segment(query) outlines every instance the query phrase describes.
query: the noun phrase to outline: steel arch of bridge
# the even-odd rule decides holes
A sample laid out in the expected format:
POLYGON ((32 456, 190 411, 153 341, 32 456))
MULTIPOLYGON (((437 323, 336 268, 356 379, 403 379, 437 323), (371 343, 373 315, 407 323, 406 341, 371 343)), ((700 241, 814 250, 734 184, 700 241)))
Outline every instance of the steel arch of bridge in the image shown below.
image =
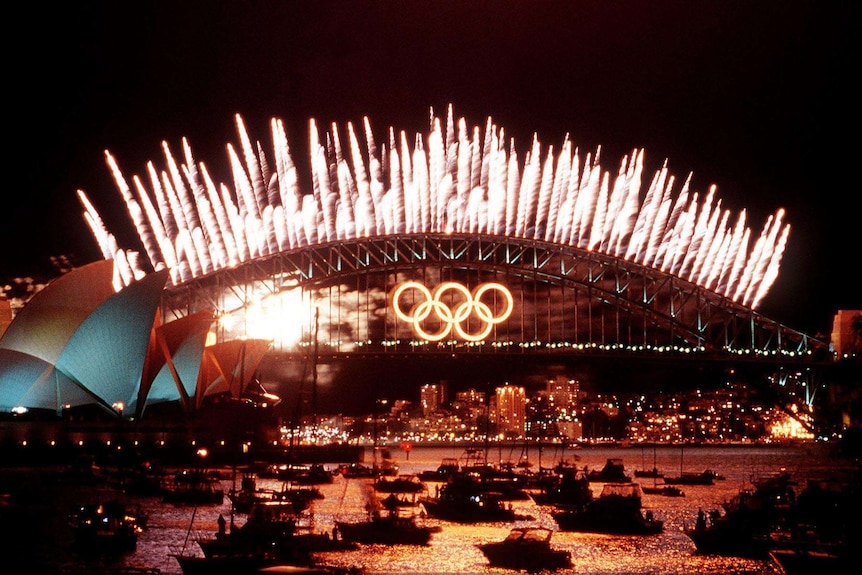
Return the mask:
MULTIPOLYGON (((765 317, 755 311, 686 280, 629 261, 568 246, 509 237, 456 234, 417 234, 370 238, 316 245, 267 257, 166 289, 162 305, 167 317, 179 317, 208 307, 223 312, 225 292, 247 304, 262 291, 274 295, 289 286, 314 289, 355 278, 357 285, 369 285, 371 275, 386 276, 386 290, 392 290, 395 276, 418 277, 429 269, 475 281, 484 277, 502 278, 562 293, 564 301, 559 309, 551 310, 551 300, 546 301, 549 337, 551 318, 568 316, 574 305, 571 323, 577 323, 576 315, 583 314, 588 325, 575 330, 569 339, 548 337, 548 341, 508 347, 507 353, 580 353, 586 350, 622 349, 643 352, 671 347, 708 356, 805 365, 824 357, 828 344, 765 317)), ((429 348, 399 343, 407 335, 404 327, 400 332, 383 334, 379 341, 367 340, 367 352, 429 352, 429 348)), ((483 347, 449 345, 444 352, 481 353, 483 347)))

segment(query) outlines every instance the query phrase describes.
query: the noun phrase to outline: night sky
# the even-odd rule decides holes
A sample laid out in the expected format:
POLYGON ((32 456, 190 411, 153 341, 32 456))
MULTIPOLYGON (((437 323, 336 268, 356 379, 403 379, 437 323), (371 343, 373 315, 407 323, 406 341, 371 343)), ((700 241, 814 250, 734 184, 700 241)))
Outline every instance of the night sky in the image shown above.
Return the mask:
POLYGON ((693 188, 704 193, 715 183, 724 209, 749 211, 749 226, 758 234, 767 217, 783 206, 792 229, 779 277, 759 311, 807 334, 828 333, 836 309, 862 309, 862 290, 858 285, 860 207, 857 177, 860 126, 858 70, 860 8, 852 0, 664 1, 337 2, 284 0, 267 2, 118 2, 24 3, 8 23, 6 67, 5 172, 11 179, 3 195, 3 222, 0 226, 0 279, 43 273, 50 256, 69 254, 81 265, 102 257, 82 217, 75 191, 83 188, 126 248, 136 240, 102 154, 110 149, 126 174, 145 174, 147 160, 162 165, 161 140, 166 140, 176 152, 184 135, 218 180, 231 183, 225 145, 237 141, 233 115, 242 114, 252 136, 268 146, 270 117, 283 118, 294 157, 302 162, 307 155, 308 119, 315 118, 320 126, 358 124, 367 116, 380 139, 389 128, 426 135, 430 108, 443 115, 450 102, 470 126, 483 126, 489 116, 513 138, 522 156, 535 133, 544 146, 559 146, 568 132, 583 154, 602 146, 602 166, 615 175, 621 158, 637 147, 647 150, 643 189, 664 160, 680 182, 693 172, 693 188))

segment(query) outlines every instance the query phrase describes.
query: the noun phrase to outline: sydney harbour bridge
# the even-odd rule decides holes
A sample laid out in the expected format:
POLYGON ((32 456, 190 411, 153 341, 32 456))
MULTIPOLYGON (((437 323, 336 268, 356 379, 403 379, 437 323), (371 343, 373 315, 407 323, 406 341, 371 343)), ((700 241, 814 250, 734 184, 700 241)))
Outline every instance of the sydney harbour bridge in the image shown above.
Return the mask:
POLYGON ((240 116, 236 117, 240 148, 228 147, 233 185, 218 184, 184 139, 181 162, 164 143, 165 169, 148 164, 149 185, 136 175, 130 184, 110 152, 105 154, 141 242, 138 249, 120 247, 83 191, 79 191, 86 218, 105 256, 118 262, 117 284, 127 284, 152 270, 171 269, 161 308, 166 318, 179 318, 204 309, 216 310, 218 340, 261 337, 272 340, 270 355, 283 361, 350 362, 362 357, 382 361, 497 361, 515 358, 580 365, 596 362, 662 362, 749 370, 765 383, 799 392, 809 404, 820 385, 820 369, 831 361, 828 344, 761 315, 756 309, 778 275, 789 228, 780 209, 754 234, 743 210, 733 221, 712 188, 701 194, 688 179, 679 184, 664 164, 643 190, 644 151, 635 149, 614 175, 601 169, 600 150, 584 156, 568 138, 557 150, 534 139, 521 161, 516 145, 489 119, 483 131, 455 118, 451 106, 444 120, 432 114, 428 136, 389 133, 386 145, 379 145, 366 118, 364 143, 351 123, 343 146, 336 125, 322 139, 313 120, 310 124, 310 182, 301 182, 281 121, 272 119, 272 152, 250 138, 240 116))

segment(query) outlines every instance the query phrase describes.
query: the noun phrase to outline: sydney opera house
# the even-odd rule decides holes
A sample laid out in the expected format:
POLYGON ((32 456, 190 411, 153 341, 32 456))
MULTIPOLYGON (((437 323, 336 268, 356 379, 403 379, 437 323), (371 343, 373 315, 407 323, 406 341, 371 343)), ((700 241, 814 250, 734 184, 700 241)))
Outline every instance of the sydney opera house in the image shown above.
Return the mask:
POLYGON ((68 415, 53 422, 38 421, 36 425, 10 425, 12 418, 0 423, 5 429, 1 441, 8 445, 20 445, 29 441, 51 444, 92 442, 109 445, 118 428, 104 422, 141 420, 147 407, 163 405, 182 406, 182 410, 172 409, 170 421, 158 417, 157 438, 152 428, 135 428, 148 441, 175 439, 175 434, 200 429, 201 422, 188 425, 204 402, 254 397, 263 402, 276 403, 279 399, 260 388, 242 389, 254 380, 254 371, 271 342, 264 340, 235 340, 216 344, 209 340, 214 319, 213 311, 200 311, 170 322, 163 322, 160 304, 168 272, 156 272, 117 291, 114 285, 114 260, 100 260, 73 270, 49 283, 22 308, 0 338, 0 410, 27 421, 28 411, 68 415), (77 410, 91 415, 76 417, 77 410), (109 417, 92 417, 94 411, 109 417))
POLYGON ((186 409, 199 408, 207 395, 230 393, 241 396, 240 382, 250 380, 269 342, 254 340, 232 341, 217 345, 206 344, 214 318, 213 311, 201 311, 167 323, 162 322, 160 303, 167 276, 166 272, 154 273, 115 292, 112 282, 114 272, 112 260, 101 260, 73 270, 50 283, 23 308, 0 339, 0 362, 3 366, 3 385, 0 389, 0 406, 7 409, 20 407, 55 410, 95 404, 118 413, 141 417, 147 405, 179 400, 186 409))

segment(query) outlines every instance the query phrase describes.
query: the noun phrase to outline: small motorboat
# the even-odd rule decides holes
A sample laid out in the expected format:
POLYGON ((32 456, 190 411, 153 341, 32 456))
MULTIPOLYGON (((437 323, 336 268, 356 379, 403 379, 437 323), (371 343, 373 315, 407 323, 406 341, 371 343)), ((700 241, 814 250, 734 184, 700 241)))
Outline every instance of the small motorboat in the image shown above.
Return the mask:
POLYGON ((654 518, 651 511, 643 512, 641 490, 640 485, 636 483, 606 483, 599 497, 582 507, 571 507, 558 504, 551 513, 561 531, 586 532, 622 535, 649 535, 662 533, 664 521, 654 518))
POLYGON ((543 527, 516 527, 501 541, 476 544, 488 560, 490 566, 495 567, 520 570, 525 570, 531 573, 550 570, 572 568, 571 551, 552 547, 550 541, 554 531, 543 527))
POLYGON ((631 482, 631 477, 626 472, 622 458, 608 458, 604 466, 601 470, 593 470, 587 472, 587 479, 591 482, 624 483, 631 482))
POLYGON ((427 481, 446 482, 453 475, 459 472, 461 468, 457 458, 443 458, 439 466, 434 470, 426 470, 422 471, 418 474, 418 478, 422 481, 427 481))
POLYGON ((163 486, 163 501, 168 503, 194 505, 212 505, 221 504, 224 499, 224 491, 219 476, 215 473, 197 469, 185 469, 176 474, 172 479, 163 486))
POLYGON ((135 550, 139 533, 144 531, 145 519, 133 510, 117 500, 107 501, 79 506, 70 513, 69 520, 74 533, 75 543, 79 548, 91 551, 113 553, 131 552, 135 550))
POLYGON ((520 513, 512 507, 511 500, 502 492, 488 490, 484 484, 474 476, 463 474, 457 474, 441 487, 435 496, 423 496, 417 501, 424 506, 428 515, 436 519, 462 523, 497 522, 508 522, 520 520, 535 520, 532 515, 520 513))
POLYGON ((418 545, 425 546, 429 545, 432 535, 440 531, 440 527, 425 524, 416 514, 402 508, 396 508, 385 512, 375 511, 366 521, 356 522, 348 522, 336 521, 336 532, 346 541, 367 544, 404 545, 418 545))
POLYGON ((684 497, 685 495, 684 491, 674 485, 656 485, 652 486, 642 486, 641 489, 646 494, 659 495, 669 497, 684 497))

